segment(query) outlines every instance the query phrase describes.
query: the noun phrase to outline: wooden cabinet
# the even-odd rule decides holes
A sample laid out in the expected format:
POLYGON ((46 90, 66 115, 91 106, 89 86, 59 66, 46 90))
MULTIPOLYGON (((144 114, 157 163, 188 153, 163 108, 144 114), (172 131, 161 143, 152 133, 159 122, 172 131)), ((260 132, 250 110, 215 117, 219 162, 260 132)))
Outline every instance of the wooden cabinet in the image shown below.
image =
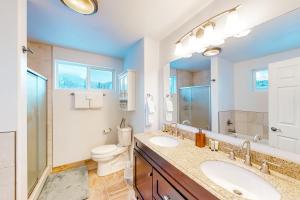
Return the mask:
POLYGON ((134 156, 135 156, 134 163, 135 167, 134 174, 135 179, 134 181, 136 190, 137 190, 144 200, 151 200, 152 198, 152 177, 153 173, 152 171, 153 169, 151 165, 141 156, 137 153, 135 153, 134 156))
POLYGON ((155 170, 153 170, 153 195, 155 199, 172 200, 185 200, 185 198, 163 177, 155 170))
POLYGON ((134 154, 134 187, 136 194, 136 198, 139 200, 217 200, 217 198, 205 189, 200 185, 195 182, 182 172, 169 163, 148 147, 142 143, 135 139, 134 154))

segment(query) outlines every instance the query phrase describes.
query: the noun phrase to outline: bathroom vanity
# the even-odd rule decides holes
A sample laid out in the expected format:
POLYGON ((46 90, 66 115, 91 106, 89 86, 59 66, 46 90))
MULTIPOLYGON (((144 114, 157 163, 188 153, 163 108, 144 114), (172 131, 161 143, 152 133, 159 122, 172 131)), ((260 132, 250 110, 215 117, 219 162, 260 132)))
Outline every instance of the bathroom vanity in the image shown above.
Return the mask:
POLYGON ((173 137, 159 131, 152 132, 135 135, 134 144, 134 187, 137 200, 217 200, 240 199, 238 200, 251 199, 294 200, 299 198, 300 194, 300 182, 297 180, 271 171, 271 175, 260 172, 259 166, 246 166, 242 160, 238 159, 234 160, 230 160, 225 152, 212 152, 208 147, 200 148, 196 147, 192 140, 173 137), (216 177, 222 181, 218 183, 209 177, 216 177), (228 184, 233 187, 228 189, 228 184), (240 181, 242 179, 251 181, 240 181))
POLYGON ((217 198, 209 192, 187 176, 157 154, 144 144, 135 138, 134 147, 134 187, 136 194, 136 199, 151 200, 182 200, 186 199, 193 200, 215 200, 219 198, 217 198))

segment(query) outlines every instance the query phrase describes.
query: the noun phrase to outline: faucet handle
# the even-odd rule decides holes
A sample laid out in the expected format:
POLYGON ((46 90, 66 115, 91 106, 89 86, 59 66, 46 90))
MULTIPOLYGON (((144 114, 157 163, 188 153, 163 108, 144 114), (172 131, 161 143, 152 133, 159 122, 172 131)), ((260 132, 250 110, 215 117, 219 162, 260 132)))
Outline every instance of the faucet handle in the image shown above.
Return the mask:
POLYGON ((234 148, 230 148, 224 147, 224 149, 226 149, 230 151, 228 155, 228 158, 231 160, 236 160, 235 153, 235 152, 234 148))
POLYGON ((260 168, 260 171, 266 174, 270 174, 269 165, 272 165, 277 167, 281 167, 282 166, 272 162, 270 162, 266 160, 263 160, 260 168))
POLYGON ((269 166, 268 165, 268 161, 267 160, 263 160, 261 165, 260 170, 261 172, 266 174, 270 174, 269 166))

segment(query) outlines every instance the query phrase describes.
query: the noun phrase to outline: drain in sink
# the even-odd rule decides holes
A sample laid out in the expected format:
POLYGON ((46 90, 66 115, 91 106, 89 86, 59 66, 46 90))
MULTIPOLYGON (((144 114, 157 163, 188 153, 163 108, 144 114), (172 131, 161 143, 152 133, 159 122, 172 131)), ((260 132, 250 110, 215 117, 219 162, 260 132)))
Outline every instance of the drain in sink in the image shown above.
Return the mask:
POLYGON ((240 196, 242 195, 242 192, 236 189, 234 189, 233 192, 234 193, 240 196))

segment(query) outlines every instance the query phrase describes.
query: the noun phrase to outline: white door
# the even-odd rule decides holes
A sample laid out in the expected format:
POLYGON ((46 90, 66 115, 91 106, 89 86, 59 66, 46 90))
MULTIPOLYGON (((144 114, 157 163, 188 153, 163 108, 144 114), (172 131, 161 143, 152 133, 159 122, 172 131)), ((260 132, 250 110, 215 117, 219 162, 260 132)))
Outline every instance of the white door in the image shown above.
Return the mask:
POLYGON ((269 64, 269 141, 271 145, 280 149, 289 151, 291 152, 300 153, 300 57, 292 59, 274 63, 269 64))

